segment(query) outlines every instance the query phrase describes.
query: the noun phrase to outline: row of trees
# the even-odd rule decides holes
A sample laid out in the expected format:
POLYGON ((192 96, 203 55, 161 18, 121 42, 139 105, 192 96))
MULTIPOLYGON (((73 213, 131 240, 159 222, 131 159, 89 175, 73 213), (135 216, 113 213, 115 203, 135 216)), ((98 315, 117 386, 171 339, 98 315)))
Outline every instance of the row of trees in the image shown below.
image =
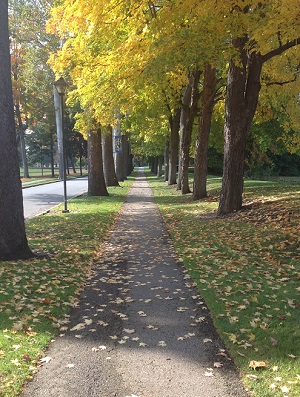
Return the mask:
POLYGON ((82 113, 77 116, 82 123, 87 111, 91 112, 95 121, 102 125, 114 124, 118 120, 116 113, 124 115, 120 120, 123 128, 130 132, 133 146, 137 146, 142 139, 153 154, 162 155, 165 146, 168 157, 168 184, 177 183, 183 194, 189 192, 188 169, 191 153, 195 162, 194 188, 193 195, 195 200, 206 196, 207 153, 213 115, 217 118, 223 118, 224 146, 223 182, 218 214, 223 215, 240 209, 242 205, 243 182, 246 146, 254 119, 259 123, 280 116, 284 130, 281 138, 291 150, 299 150, 299 94, 297 80, 299 73, 299 20, 297 0, 265 0, 261 1, 229 0, 214 2, 207 0, 160 0, 156 2, 145 0, 126 1, 112 0, 107 1, 63 0, 52 11, 52 17, 47 26, 50 32, 60 35, 64 43, 63 47, 52 55, 51 61, 56 72, 67 73, 75 87, 70 100, 80 102, 82 113), (176 171, 179 162, 178 182, 176 171))
MULTIPOLYGON (((20 9, 20 21, 11 27, 12 43, 16 43, 12 63, 15 109, 20 138, 25 120, 35 120, 32 124, 47 123, 46 131, 50 131, 54 124, 52 86, 54 79, 53 68, 57 77, 62 74, 69 82, 68 108, 74 110, 76 121, 75 128, 89 138, 89 150, 92 180, 90 194, 106 194, 105 189, 99 187, 103 181, 96 176, 101 174, 101 136, 105 131, 130 132, 130 145, 137 155, 148 154, 164 156, 166 165, 166 178, 169 184, 177 183, 183 194, 189 191, 187 173, 191 154, 195 160, 194 200, 206 196, 207 154, 212 123, 223 122, 224 144, 223 182, 218 214, 222 215, 240 209, 242 204, 243 179, 247 140, 254 120, 259 123, 279 116, 283 133, 280 138, 290 150, 299 150, 299 94, 297 84, 299 69, 299 24, 297 0, 265 0, 261 1, 225 0, 221 2, 181 0, 120 0, 62 0, 55 3, 48 21, 52 0, 10 0, 15 10, 20 9), (41 21, 47 23, 47 30, 41 28, 41 21), (26 56, 17 56, 25 50, 26 56), (18 118, 18 109, 23 114, 18 118)), ((6 0, 1 7, 7 7, 6 0)), ((256 131, 259 140, 262 136, 256 131)))

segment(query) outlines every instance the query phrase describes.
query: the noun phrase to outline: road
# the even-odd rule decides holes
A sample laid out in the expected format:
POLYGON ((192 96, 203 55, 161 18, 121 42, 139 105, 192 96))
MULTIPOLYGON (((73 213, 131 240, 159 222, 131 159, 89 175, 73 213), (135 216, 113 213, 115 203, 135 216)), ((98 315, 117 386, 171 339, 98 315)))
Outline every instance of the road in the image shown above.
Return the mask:
MULTIPOLYGON (((63 203, 64 196, 63 191, 63 181, 48 184, 25 188, 23 190, 23 194, 24 216, 26 220, 40 214, 59 204, 63 203)), ((68 199, 74 197, 83 193, 87 191, 88 185, 88 180, 87 176, 82 178, 73 179, 67 181, 67 195, 68 199)))

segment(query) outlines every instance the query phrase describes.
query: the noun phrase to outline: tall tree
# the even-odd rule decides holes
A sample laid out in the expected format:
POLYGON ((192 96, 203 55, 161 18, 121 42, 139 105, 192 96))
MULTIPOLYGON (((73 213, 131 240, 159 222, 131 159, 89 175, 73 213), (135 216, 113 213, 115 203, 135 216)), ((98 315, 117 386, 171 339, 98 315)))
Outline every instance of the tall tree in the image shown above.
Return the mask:
POLYGON ((106 188, 103 170, 102 153, 101 132, 101 128, 99 127, 95 130, 89 132, 88 139, 88 150, 89 166, 88 189, 88 195, 93 196, 108 196, 108 192, 106 188))
POLYGON ((204 69, 203 88, 202 86, 199 120, 197 133, 195 147, 194 177, 193 199, 196 200, 206 197, 207 193, 206 187, 207 171, 207 166, 208 146, 212 115, 216 93, 217 85, 216 69, 207 63, 204 69))
POLYGON ((184 93, 181 111, 180 122, 180 155, 178 183, 178 189, 184 194, 190 193, 188 174, 190 159, 190 149, 192 137, 192 133, 195 119, 198 109, 198 104, 200 96, 199 87, 199 82, 201 74, 201 70, 195 69, 189 78, 189 82, 186 88, 184 93))
MULTIPOLYGON (((284 18, 288 18, 287 9, 283 5, 275 11, 267 2, 259 2, 254 8, 247 5, 239 7, 237 5, 230 16, 235 23, 238 14, 243 20, 232 40, 232 46, 234 53, 229 65, 225 106, 224 145, 224 158, 222 188, 218 211, 219 216, 241 209, 242 205, 243 182, 246 144, 252 122, 256 111, 261 85, 262 66, 268 61, 300 43, 300 37, 292 37, 296 32, 294 26, 287 24, 284 18), (263 42, 258 39, 262 29, 261 25, 266 25, 264 32, 268 37, 263 42), (273 24, 269 22, 273 15, 277 20, 276 30, 273 24)), ((294 21, 299 26, 299 22, 294 21)))
POLYGON ((0 121, 0 135, 1 139, 0 152, 0 167, 2 171, 0 174, 0 187, 1 191, 0 198, 0 260, 21 259, 27 259, 33 256, 28 244, 25 229, 22 192, 20 177, 17 147, 12 92, 11 69, 9 43, 8 22, 8 4, 7 0, 0 1, 0 121))
POLYGON ((106 130, 102 133, 102 142, 103 162, 104 174, 106 186, 117 186, 119 185, 116 174, 115 169, 113 153, 113 148, 112 127, 108 126, 106 130))

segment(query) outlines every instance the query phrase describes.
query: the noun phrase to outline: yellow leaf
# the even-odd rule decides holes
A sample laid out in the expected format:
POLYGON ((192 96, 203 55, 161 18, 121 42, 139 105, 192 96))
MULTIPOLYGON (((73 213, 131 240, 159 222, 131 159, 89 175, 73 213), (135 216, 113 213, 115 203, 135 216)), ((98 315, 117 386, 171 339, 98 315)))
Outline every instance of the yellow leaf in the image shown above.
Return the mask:
POLYGON ((249 341, 254 341, 256 337, 255 334, 252 333, 248 335, 249 337, 249 341))
POLYGON ((263 368, 267 367, 267 365, 265 361, 259 361, 251 360, 249 363, 249 367, 254 369, 256 370, 258 368, 263 368))

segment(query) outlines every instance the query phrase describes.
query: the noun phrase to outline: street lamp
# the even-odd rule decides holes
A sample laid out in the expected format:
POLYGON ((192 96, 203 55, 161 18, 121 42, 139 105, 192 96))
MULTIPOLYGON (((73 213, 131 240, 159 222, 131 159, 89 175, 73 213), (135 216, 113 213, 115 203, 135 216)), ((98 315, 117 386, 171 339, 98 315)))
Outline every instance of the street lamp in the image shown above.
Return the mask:
POLYGON ((64 97, 66 92, 67 84, 63 78, 64 77, 60 77, 57 81, 55 81, 54 85, 61 99, 61 113, 62 121, 61 119, 62 125, 62 146, 63 168, 63 176, 64 198, 64 208, 62 212, 65 213, 70 211, 67 208, 67 196, 66 175, 66 167, 65 148, 65 144, 64 123, 64 97))

